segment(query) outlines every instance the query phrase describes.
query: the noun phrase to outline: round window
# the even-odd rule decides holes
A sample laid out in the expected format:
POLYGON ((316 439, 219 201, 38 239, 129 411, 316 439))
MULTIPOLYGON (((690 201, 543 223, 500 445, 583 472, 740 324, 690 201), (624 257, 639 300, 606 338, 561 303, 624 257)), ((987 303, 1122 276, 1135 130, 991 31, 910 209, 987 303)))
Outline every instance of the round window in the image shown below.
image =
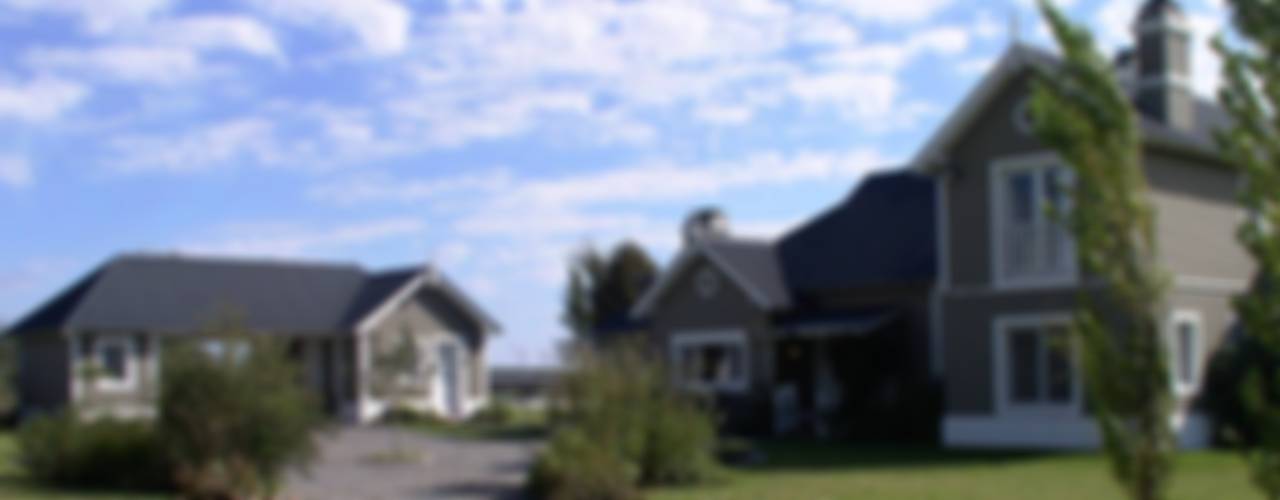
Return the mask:
POLYGON ((720 279, 718 275, 710 269, 704 269, 696 276, 696 287, 698 292, 702 297, 707 298, 714 296, 717 293, 720 286, 720 279))

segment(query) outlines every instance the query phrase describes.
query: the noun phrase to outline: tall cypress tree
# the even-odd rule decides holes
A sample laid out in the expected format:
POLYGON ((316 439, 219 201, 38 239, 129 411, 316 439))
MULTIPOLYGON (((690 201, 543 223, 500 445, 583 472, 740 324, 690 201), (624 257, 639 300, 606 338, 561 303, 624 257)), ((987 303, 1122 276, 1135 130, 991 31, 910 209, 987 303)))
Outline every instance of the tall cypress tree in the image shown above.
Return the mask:
MULTIPOLYGON (((1250 293, 1238 297, 1235 305, 1246 332, 1264 349, 1275 355, 1280 354, 1280 232, 1280 166, 1280 108, 1280 2, 1273 0, 1229 0, 1233 25, 1243 44, 1231 49, 1219 39, 1214 46, 1224 58, 1224 85, 1219 93, 1220 102, 1233 119, 1232 128, 1219 133, 1219 142, 1227 156, 1240 169, 1243 179, 1240 200, 1251 216, 1239 227, 1238 238, 1256 264, 1256 282, 1250 293)), ((1280 393, 1280 370, 1263 367, 1251 372, 1242 387, 1242 406, 1257 432, 1257 442, 1244 451, 1256 486, 1270 499, 1280 499, 1280 393)))
POLYGON ((1082 290, 1073 328, 1082 348, 1082 363, 1093 409, 1114 474, 1129 497, 1138 500, 1165 499, 1175 443, 1170 424, 1172 398, 1165 346, 1161 340, 1159 312, 1163 311, 1168 279, 1159 262, 1155 231, 1155 218, 1142 165, 1141 139, 1135 110, 1117 80, 1107 59, 1099 53, 1088 30, 1073 24, 1047 0, 1040 0, 1040 9, 1049 24, 1063 56, 1060 66, 1039 69, 1034 82, 1031 110, 1037 136, 1058 153, 1075 175, 1069 188, 1073 202, 1068 212, 1058 214, 1076 238, 1079 264, 1088 280, 1098 280, 1104 285, 1097 295, 1082 290))

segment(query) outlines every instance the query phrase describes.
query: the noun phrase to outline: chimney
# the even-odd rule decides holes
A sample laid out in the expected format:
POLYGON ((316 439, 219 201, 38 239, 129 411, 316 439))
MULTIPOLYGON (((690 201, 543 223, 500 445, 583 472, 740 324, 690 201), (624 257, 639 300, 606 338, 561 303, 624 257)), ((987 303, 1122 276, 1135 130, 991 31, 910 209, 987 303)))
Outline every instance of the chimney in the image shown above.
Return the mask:
POLYGON ((1147 0, 1140 10, 1134 24, 1136 47, 1135 103, 1139 111, 1144 115, 1171 127, 1184 130, 1192 128, 1196 119, 1194 98, 1190 85, 1190 29, 1184 13, 1176 0, 1147 0))
POLYGON ((696 210, 686 218, 683 228, 684 243, 687 247, 696 241, 702 241, 726 238, 729 234, 729 224, 727 216, 717 208, 707 207, 696 210))

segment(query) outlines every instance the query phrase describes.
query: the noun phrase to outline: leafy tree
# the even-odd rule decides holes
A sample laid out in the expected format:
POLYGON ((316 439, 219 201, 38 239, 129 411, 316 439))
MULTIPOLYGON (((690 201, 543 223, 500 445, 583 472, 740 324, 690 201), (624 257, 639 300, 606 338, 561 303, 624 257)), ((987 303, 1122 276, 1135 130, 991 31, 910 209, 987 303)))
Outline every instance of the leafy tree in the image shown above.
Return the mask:
MULTIPOLYGON (((1219 142, 1229 159, 1240 168, 1244 182, 1240 197, 1242 204, 1253 215, 1239 227, 1238 238, 1256 263, 1256 283, 1252 291, 1237 298, 1235 305, 1245 330, 1254 342, 1273 356, 1280 352, 1280 241, 1275 230, 1280 224, 1280 113, 1280 8, 1280 3, 1273 0, 1229 0, 1233 24, 1243 43, 1237 47, 1230 47, 1220 38, 1214 46, 1224 57, 1224 85, 1219 94, 1221 103, 1233 119, 1232 128, 1219 133, 1219 142)), ((1252 369, 1241 388, 1242 406, 1257 432, 1256 441, 1245 453, 1255 483, 1269 499, 1280 499, 1280 371, 1273 367, 1252 369)))
POLYGON ((587 247, 574 256, 570 265, 564 320, 579 340, 601 340, 594 337, 601 327, 626 321, 631 309, 655 278, 657 272, 656 267, 644 249, 634 242, 622 242, 606 257, 592 247, 587 247))
POLYGON ((270 498, 278 491, 287 467, 308 465, 317 452, 315 432, 323 420, 316 401, 302 384, 300 368, 289 361, 281 341, 257 335, 250 335, 231 323, 216 326, 201 340, 175 343, 166 347, 160 398, 159 433, 175 464, 177 481, 186 498, 270 498))
POLYGON ((1059 153, 1075 175, 1070 191, 1073 203, 1069 212, 1059 214, 1075 236, 1079 262, 1086 276, 1102 281, 1105 292, 1097 296, 1083 291, 1073 327, 1082 346, 1084 367, 1092 405, 1113 471, 1127 494, 1133 499, 1150 500, 1165 498, 1175 442, 1170 426, 1172 400, 1165 346, 1161 340, 1159 312, 1163 310, 1168 278, 1159 265, 1155 228, 1155 215, 1147 191, 1136 112, 1114 76, 1110 63, 1096 49, 1090 32, 1073 24, 1047 0, 1040 0, 1040 7, 1064 56, 1058 67, 1039 69, 1033 87, 1032 114, 1037 136, 1059 153))

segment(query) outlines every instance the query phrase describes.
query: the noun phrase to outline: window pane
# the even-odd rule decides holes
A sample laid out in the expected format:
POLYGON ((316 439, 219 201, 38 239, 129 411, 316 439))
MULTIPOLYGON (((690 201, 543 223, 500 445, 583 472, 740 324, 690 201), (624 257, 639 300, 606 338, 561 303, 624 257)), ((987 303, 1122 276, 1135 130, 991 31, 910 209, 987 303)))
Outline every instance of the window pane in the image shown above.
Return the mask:
POLYGON ((1176 332, 1177 336, 1176 357, 1178 381, 1184 384, 1193 384, 1196 378, 1195 367, 1196 353, 1194 352, 1195 346, 1195 325, 1189 322, 1183 322, 1178 325, 1176 332))
POLYGON ((1008 337, 1010 358, 1008 362, 1011 385, 1011 401, 1019 403, 1037 402, 1040 383, 1040 337, 1035 330, 1027 329, 1012 330, 1008 337))
POLYGON ((119 345, 112 344, 103 346, 101 353, 101 363, 104 377, 112 379, 124 379, 127 375, 127 353, 123 347, 119 345))
POLYGON ((1033 176, 1029 171, 1008 173, 1006 180, 1006 194, 1007 204, 1005 218, 1005 260, 1007 274, 1011 276, 1025 275, 1032 270, 1034 259, 1033 251, 1035 239, 1034 231, 1036 211, 1033 176))
POLYGON ((1073 379, 1068 332, 1063 327, 1052 327, 1047 330, 1048 345, 1047 362, 1048 398, 1050 402, 1065 403, 1072 401, 1073 379))

